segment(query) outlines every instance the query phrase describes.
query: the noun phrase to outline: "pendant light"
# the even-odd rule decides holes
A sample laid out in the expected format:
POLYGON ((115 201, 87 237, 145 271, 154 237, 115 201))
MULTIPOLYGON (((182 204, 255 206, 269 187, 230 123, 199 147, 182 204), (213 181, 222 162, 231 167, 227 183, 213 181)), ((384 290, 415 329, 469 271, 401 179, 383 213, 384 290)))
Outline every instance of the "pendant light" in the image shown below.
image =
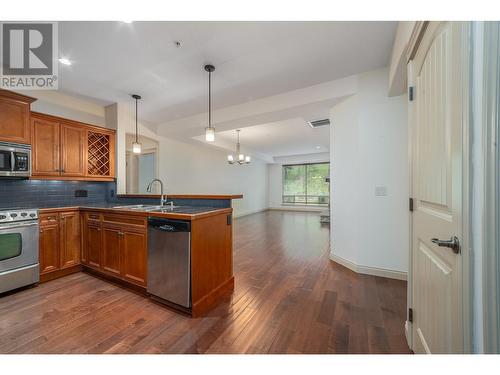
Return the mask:
POLYGON ((132 150, 134 154, 140 154, 142 150, 142 145, 138 141, 138 102, 141 98, 141 96, 136 94, 132 94, 131 96, 135 99, 135 142, 132 143, 132 150))
POLYGON ((215 69, 216 68, 212 65, 208 64, 204 66, 205 71, 207 71, 209 76, 208 81, 208 127, 205 128, 205 140, 208 142, 214 142, 215 140, 215 128, 211 126, 211 74, 215 69))
POLYGON ((246 157, 242 152, 241 154, 239 137, 241 129, 237 129, 239 130, 236 130, 237 134, 236 154, 234 157, 231 153, 227 156, 227 160, 229 164, 234 164, 236 163, 240 165, 245 164, 249 164, 251 161, 251 157, 247 155, 246 157), (236 155, 236 159, 235 161, 235 157, 236 155))

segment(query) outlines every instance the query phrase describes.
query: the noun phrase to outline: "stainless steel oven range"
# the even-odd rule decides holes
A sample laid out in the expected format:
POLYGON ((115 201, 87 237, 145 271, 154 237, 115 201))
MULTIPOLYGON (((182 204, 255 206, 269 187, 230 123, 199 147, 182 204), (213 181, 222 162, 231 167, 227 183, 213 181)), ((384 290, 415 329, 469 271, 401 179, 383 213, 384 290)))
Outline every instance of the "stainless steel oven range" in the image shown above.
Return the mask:
POLYGON ((0 210, 0 293, 12 290, 17 288, 39 282, 39 229, 38 210, 26 210, 0 210))

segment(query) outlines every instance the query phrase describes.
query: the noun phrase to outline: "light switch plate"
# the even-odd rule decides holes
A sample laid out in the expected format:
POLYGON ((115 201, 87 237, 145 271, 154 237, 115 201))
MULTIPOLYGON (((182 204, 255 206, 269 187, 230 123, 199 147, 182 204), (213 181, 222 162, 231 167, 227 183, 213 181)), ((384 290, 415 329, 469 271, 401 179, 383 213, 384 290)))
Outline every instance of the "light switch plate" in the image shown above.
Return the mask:
POLYGON ((385 186, 376 186, 375 189, 375 196, 387 196, 387 187, 385 186))

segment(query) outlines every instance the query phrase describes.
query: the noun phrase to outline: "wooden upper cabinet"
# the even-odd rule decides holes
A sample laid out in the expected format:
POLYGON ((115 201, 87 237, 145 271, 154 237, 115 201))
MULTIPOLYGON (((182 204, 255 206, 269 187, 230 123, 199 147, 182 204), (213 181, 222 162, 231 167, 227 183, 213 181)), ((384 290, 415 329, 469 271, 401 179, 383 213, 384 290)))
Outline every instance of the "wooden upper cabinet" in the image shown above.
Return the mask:
POLYGON ((87 176, 97 178, 109 178, 115 176, 115 135, 114 131, 104 130, 106 129, 94 129, 87 129, 87 176))
POLYGON ((0 90, 0 141, 31 144, 30 111, 30 104, 37 99, 4 90, 0 90))
POLYGON ((66 124, 62 123, 61 126, 61 164, 62 168, 61 173, 62 176, 78 176, 80 177, 85 175, 84 164, 85 138, 86 133, 84 127, 66 124))
POLYGON ((32 174, 35 178, 52 179, 68 179, 112 181, 115 176, 115 131, 73 121, 54 116, 33 112, 31 116, 32 150, 32 174))
POLYGON ((60 163, 60 126, 59 122, 47 120, 49 119, 39 118, 34 115, 31 119, 32 125, 32 176, 50 176, 59 175, 61 170, 60 163))

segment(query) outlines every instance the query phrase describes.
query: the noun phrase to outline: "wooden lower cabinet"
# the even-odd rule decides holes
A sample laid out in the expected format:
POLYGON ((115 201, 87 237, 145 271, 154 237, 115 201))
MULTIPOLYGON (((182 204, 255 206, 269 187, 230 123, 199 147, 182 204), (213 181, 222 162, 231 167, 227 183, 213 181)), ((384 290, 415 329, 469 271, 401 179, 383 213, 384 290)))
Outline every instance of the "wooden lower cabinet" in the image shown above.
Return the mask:
POLYGON ((73 211, 71 212, 64 212, 60 214, 60 257, 61 261, 60 266, 62 268, 68 268, 80 264, 81 252, 81 237, 80 218, 79 211, 73 211))
POLYGON ((100 213, 88 212, 81 215, 84 219, 85 234, 82 252, 82 263, 95 270, 133 284, 143 287, 147 285, 147 229, 145 220, 141 217, 134 217, 130 215, 114 215, 101 217, 100 213))
POLYGON ((40 215, 39 259, 40 267, 40 274, 43 275, 80 265, 80 254, 81 250, 80 243, 80 219, 79 212, 76 210, 67 212, 45 213, 40 215))
POLYGON ((39 252, 40 274, 43 274, 59 270, 60 268, 60 232, 59 221, 42 225, 40 229, 39 246, 39 252))
POLYGON ((147 276, 147 238, 145 233, 124 230, 122 233, 120 246, 121 248, 121 267, 122 277, 126 280, 142 286, 146 286, 147 276))
POLYGON ((84 249, 86 249, 87 257, 87 261, 83 264, 87 264, 92 267, 100 268, 101 266, 102 233, 100 226, 91 223, 87 223, 86 230, 86 236, 84 244, 84 249))
POLYGON ((109 227, 103 226, 102 231, 102 248, 101 252, 102 256, 102 263, 101 265, 103 270, 117 276, 121 275, 120 255, 121 239, 121 230, 113 227, 109 227))

